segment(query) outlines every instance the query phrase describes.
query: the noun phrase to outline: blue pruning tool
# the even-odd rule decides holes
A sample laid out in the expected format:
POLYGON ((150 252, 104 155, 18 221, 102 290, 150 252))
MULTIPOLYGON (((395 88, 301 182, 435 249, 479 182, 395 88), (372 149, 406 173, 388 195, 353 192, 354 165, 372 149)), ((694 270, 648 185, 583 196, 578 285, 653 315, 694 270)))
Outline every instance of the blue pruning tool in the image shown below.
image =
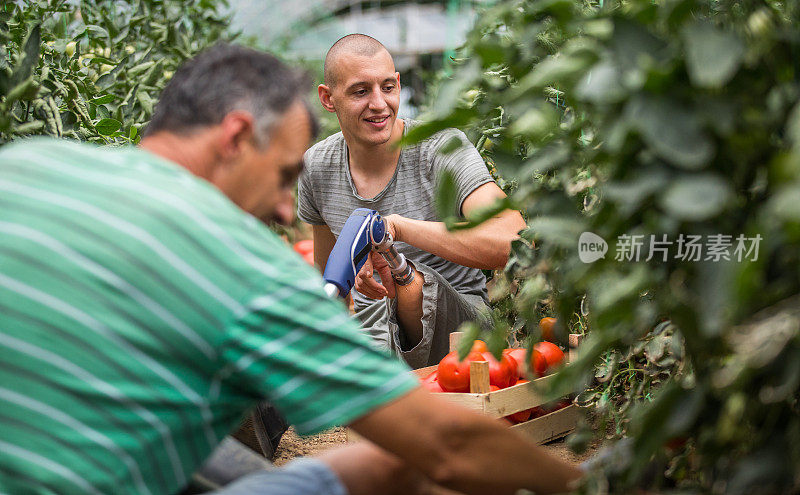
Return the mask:
POLYGON ((386 227, 385 221, 377 211, 359 207, 353 212, 345 223, 327 261, 323 276, 326 293, 331 297, 337 296, 345 298, 353 287, 356 275, 363 266, 370 251, 374 249, 386 260, 396 283, 400 285, 408 285, 413 279, 413 269, 407 262, 405 256, 397 251, 393 244, 394 240, 386 227))

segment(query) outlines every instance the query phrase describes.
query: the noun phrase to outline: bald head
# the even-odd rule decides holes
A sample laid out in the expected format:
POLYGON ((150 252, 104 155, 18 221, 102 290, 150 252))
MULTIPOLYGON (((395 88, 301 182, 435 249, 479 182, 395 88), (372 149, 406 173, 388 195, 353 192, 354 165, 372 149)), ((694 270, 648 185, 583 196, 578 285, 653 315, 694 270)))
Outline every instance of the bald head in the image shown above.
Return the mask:
POLYGON ((329 49, 324 62, 324 84, 331 88, 340 81, 338 70, 338 63, 343 56, 352 55, 356 55, 366 57, 371 57, 382 51, 388 54, 388 50, 377 40, 369 36, 362 34, 351 34, 341 38, 329 49))

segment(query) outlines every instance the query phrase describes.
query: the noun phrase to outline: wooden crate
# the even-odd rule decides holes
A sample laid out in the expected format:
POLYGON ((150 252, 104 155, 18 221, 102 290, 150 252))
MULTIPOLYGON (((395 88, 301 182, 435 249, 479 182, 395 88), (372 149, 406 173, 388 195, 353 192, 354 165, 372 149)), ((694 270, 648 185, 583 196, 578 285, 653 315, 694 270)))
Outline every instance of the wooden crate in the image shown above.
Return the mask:
MULTIPOLYGON (((529 382, 486 393, 436 393, 437 397, 489 416, 499 418, 545 404, 542 392, 554 375, 548 375, 529 382)), ((561 438, 573 431, 577 423, 578 413, 576 406, 572 405, 510 427, 524 433, 538 443, 544 443, 561 438)), ((421 379, 426 377, 436 370, 438 366, 431 366, 412 371, 421 379)), ((460 335, 455 331, 451 336, 450 345, 451 350, 456 348, 460 335)), ((356 440, 357 436, 348 429, 348 441, 356 440)), ((471 378, 476 371, 471 368, 471 378)), ((580 340, 570 338, 571 342, 580 340)))
MULTIPOLYGON (((444 400, 492 417, 499 418, 545 404, 542 392, 554 375, 549 375, 529 382, 486 393, 441 393, 435 394, 444 400)), ((577 409, 574 404, 541 416, 510 427, 525 433, 530 436, 538 443, 545 443, 565 436, 573 430, 577 422, 577 409)), ((431 366, 413 371, 418 377, 423 378, 436 370, 437 366, 431 366)))

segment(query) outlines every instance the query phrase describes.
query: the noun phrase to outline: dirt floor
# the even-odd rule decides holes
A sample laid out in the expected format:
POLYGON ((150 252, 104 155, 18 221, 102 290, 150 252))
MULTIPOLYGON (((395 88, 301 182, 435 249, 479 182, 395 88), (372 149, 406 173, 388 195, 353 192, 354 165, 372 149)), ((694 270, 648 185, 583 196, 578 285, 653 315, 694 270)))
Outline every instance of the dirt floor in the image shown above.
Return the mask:
MULTIPOLYGON (((285 433, 276 452, 274 463, 279 466, 296 457, 312 455, 330 448, 346 443, 346 432, 344 427, 338 427, 316 435, 301 437, 291 428, 285 433)), ((562 459, 573 462, 581 462, 591 457, 596 451, 598 447, 591 448, 581 455, 577 455, 569 450, 562 439, 545 444, 544 448, 554 455, 562 459)))

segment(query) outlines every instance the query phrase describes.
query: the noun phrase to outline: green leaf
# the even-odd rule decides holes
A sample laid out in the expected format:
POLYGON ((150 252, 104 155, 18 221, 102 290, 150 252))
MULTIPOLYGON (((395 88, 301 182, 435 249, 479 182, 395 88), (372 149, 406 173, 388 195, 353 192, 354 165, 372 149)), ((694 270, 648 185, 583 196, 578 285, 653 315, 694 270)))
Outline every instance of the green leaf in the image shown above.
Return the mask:
POLYGON ((129 77, 135 77, 140 74, 146 71, 156 64, 150 60, 149 62, 145 62, 137 65, 131 68, 127 71, 129 77))
POLYGON ((676 101, 667 98, 638 95, 627 103, 625 114, 629 123, 639 129, 645 142, 663 159, 681 168, 692 170, 698 170, 706 166, 714 153, 714 145, 707 133, 703 130, 695 113, 676 101))
POLYGON ((645 347, 644 353, 647 360, 654 363, 659 361, 664 354, 671 337, 669 336, 656 336, 649 341, 645 347))
POLYGON ((464 126, 476 116, 475 110, 470 108, 459 108, 452 111, 449 115, 442 119, 433 119, 412 128, 402 139, 400 144, 403 146, 416 143, 428 138, 434 134, 444 129, 453 127, 458 128, 464 126))
POLYGON ((528 110, 512 123, 509 128, 510 133, 514 135, 526 136, 532 139, 537 140, 543 138, 556 129, 559 123, 559 113, 553 106, 542 102, 528 110))
POLYGON ((790 113, 787 122, 787 136, 793 146, 796 150, 800 150, 800 103, 797 103, 790 113))
POLYGON ((622 214, 627 215, 632 214, 644 201, 664 188, 664 184, 668 182, 669 178, 668 174, 661 168, 652 168, 644 170, 633 179, 625 181, 611 181, 605 185, 604 189, 605 197, 610 201, 616 203, 620 209, 622 214))
POLYGON ((653 35, 645 26, 627 19, 616 19, 614 25, 614 33, 611 43, 616 61, 624 71, 629 71, 630 75, 640 76, 639 72, 649 69, 653 65, 666 64, 672 57, 672 53, 667 44, 662 40, 653 35))
POLYGON ((96 123, 95 127, 98 133, 105 136, 109 136, 118 130, 122 127, 122 123, 115 119, 108 118, 104 118, 96 123))
POLYGON ((585 225, 583 222, 570 218, 551 216, 543 216, 532 219, 529 223, 530 230, 534 232, 537 238, 557 246, 566 247, 576 249, 578 244, 578 239, 580 235, 585 229, 585 225))
POLYGON ((454 173, 449 170, 443 170, 439 177, 436 195, 436 210, 439 219, 444 220, 451 217, 459 215, 458 194, 458 187, 456 182, 454 173))
MULTIPOLYGON (((599 314, 608 311, 616 311, 616 306, 621 302, 638 296, 646 286, 649 276, 647 268, 642 264, 635 264, 628 273, 616 272, 597 277, 592 281, 590 295, 593 304, 592 309, 599 314)), ((610 252, 607 257, 611 257, 610 252)))
POLYGON ((41 34, 40 25, 36 24, 31 31, 25 41, 22 56, 14 70, 11 80, 11 86, 13 87, 18 85, 30 77, 33 73, 34 68, 38 65, 40 52, 41 38, 41 34))
POLYGON ((503 63, 505 54, 503 47, 499 43, 494 40, 487 40, 477 44, 474 48, 475 53, 481 58, 484 67, 489 67, 498 64, 503 63))
POLYGON ((575 77, 580 77, 585 70, 597 61, 597 55, 592 47, 593 43, 585 39, 577 38, 572 40, 558 53, 548 57, 540 63, 536 65, 532 71, 520 81, 518 85, 512 90, 514 97, 532 90, 541 89, 548 85, 561 85, 570 84, 575 77))
POLYGON ((686 27, 682 33, 686 49, 686 57, 687 71, 693 83, 697 86, 708 88, 718 88, 730 81, 738 69, 743 59, 745 51, 743 42, 735 33, 721 30, 708 22, 697 22, 686 27))
POLYGON ((521 177, 530 177, 536 174, 544 174, 567 163, 570 157, 570 150, 562 141, 556 143, 552 143, 538 150, 523 162, 521 177))
POLYGON ((439 149, 439 153, 445 155, 453 153, 465 145, 458 136, 453 136, 439 149))
POLYGON ((686 175, 674 181, 667 189, 661 198, 660 204, 664 210, 676 219, 687 221, 703 221, 714 217, 723 211, 733 197, 730 185, 720 176, 709 174, 701 175, 686 175))
POLYGON ((117 98, 112 94, 107 94, 92 99, 91 102, 98 105, 109 103, 115 100, 117 98))
POLYGON ((111 39, 108 32, 105 28, 95 25, 87 25, 84 31, 87 34, 91 33, 94 36, 90 36, 90 38, 94 38, 98 37, 105 38, 109 45, 111 45, 111 39))
POLYGON ((88 62, 89 65, 95 64, 96 65, 103 65, 103 64, 112 66, 116 66, 119 62, 110 59, 103 56, 98 55, 94 55, 88 62))
POLYGON ((473 321, 466 321, 457 330, 464 333, 457 346, 458 355, 460 360, 463 360, 469 353, 473 345, 474 341, 480 337, 481 329, 477 323, 473 321))
POLYGON ((111 114, 109 110, 103 105, 97 105, 96 107, 95 116, 101 118, 101 119, 110 118, 111 114))
POLYGON ((479 79, 482 74, 480 63, 475 59, 464 66, 449 80, 444 83, 438 93, 431 110, 434 117, 442 117, 450 114, 453 108, 457 107, 464 91, 470 88, 479 79))
POLYGON ((34 99, 37 95, 39 86, 32 75, 26 80, 15 86, 11 89, 6 97, 6 102, 9 103, 19 100, 26 100, 28 101, 34 99))
POLYGON ((39 120, 35 120, 21 124, 12 130, 13 133, 21 135, 32 133, 40 130, 45 127, 45 122, 39 120))
POLYGON ((144 81, 144 85, 153 86, 159 79, 163 78, 163 64, 160 60, 152 67, 151 67, 143 77, 144 81))
POLYGON ((606 104, 615 103, 623 99, 626 94, 625 89, 622 84, 620 71, 617 66, 610 61, 604 60, 594 66, 578 83, 576 87, 575 93, 578 98, 597 104, 606 104))
POLYGON ((146 113, 148 115, 152 114, 153 110, 153 100, 147 92, 143 91, 137 91, 136 97, 139 102, 142 106, 146 113))
POLYGON ((786 221, 800 222, 800 201, 797 200, 800 198, 800 185, 792 185, 781 189, 775 192, 774 196, 770 200, 769 209, 776 218, 786 221))

